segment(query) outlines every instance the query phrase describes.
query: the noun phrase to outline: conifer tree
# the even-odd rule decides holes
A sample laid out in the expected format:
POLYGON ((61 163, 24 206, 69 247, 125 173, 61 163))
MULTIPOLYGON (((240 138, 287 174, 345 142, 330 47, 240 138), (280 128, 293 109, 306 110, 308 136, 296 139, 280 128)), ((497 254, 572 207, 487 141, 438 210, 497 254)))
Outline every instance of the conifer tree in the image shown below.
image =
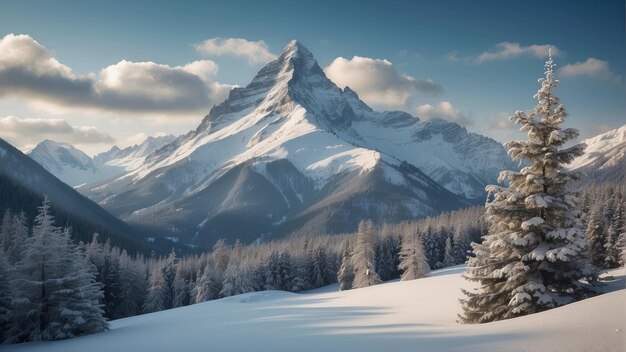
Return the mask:
POLYGON ((295 292, 299 292, 313 288, 310 280, 310 276, 308 261, 305 254, 294 259, 293 272, 290 291, 295 292))
POLYGON ((401 261, 398 268, 402 271, 401 278, 402 281, 412 280, 422 278, 430 275, 430 268, 423 251, 423 245, 421 240, 417 233, 410 232, 404 235, 402 243, 402 248, 400 254, 401 261))
POLYGON ((0 223, 0 247, 4 252, 8 252, 10 244, 12 243, 14 231, 14 225, 13 220, 14 218, 11 210, 7 209, 4 214, 1 222, 0 223))
POLYGON ((528 140, 509 142, 505 144, 512 159, 528 163, 520 172, 504 171, 500 173, 500 181, 508 179, 509 187, 487 186, 489 195, 485 210, 490 229, 482 244, 473 245, 474 257, 469 259, 466 278, 479 283, 477 291, 464 291, 466 298, 462 300, 463 310, 462 321, 468 323, 481 323, 510 318, 545 310, 583 297, 586 291, 582 279, 594 280, 594 273, 585 263, 585 243, 577 209, 577 196, 565 186, 579 176, 566 170, 564 166, 583 153, 585 145, 581 143, 563 150, 564 143, 578 136, 578 130, 560 128, 567 114, 565 109, 553 92, 558 82, 554 76, 554 66, 551 55, 546 62, 545 77, 539 80, 541 86, 534 98, 539 101, 531 113, 517 112, 512 118, 528 136, 528 140))
POLYGON ((11 308, 12 294, 9 283, 9 265, 4 254, 0 248, 0 345, 5 339, 8 331, 11 325, 11 308))
POLYGON ((355 288, 360 288, 380 284, 382 282, 375 269, 375 265, 376 261, 374 247, 375 234, 374 223, 370 220, 360 221, 356 244, 352 258, 352 263, 354 267, 355 275, 352 287, 355 288))
POLYGON ((606 255, 605 250, 606 238, 605 233, 604 222, 602 218, 602 211, 601 204, 599 203, 591 208, 587 221, 586 238, 589 249, 589 259, 592 264, 598 267, 603 267, 606 255))
POLYGON ((609 229, 607 231, 607 238, 605 246, 605 251, 604 266, 607 268, 614 268, 622 266, 624 263, 621 255, 624 245, 624 211, 623 202, 620 198, 616 205, 609 229))
POLYGON ((9 264, 13 265, 19 260, 21 255, 25 248, 24 246, 28 236, 29 229, 26 217, 23 211, 19 215, 15 215, 13 222, 13 235, 7 254, 9 264))
POLYGON ((195 302, 198 303, 216 299, 219 298, 219 295, 221 288, 218 283, 218 275, 211 265, 207 264, 202 273, 199 277, 196 286, 196 293, 195 302))
POLYGON ((114 317, 119 318, 137 315, 141 313, 146 295, 147 286, 145 268, 141 260, 133 260, 127 253, 124 249, 120 255, 119 266, 119 285, 124 289, 118 306, 114 307, 114 317))
POLYGON ((62 339, 105 330, 108 326, 102 314, 103 312, 99 303, 102 296, 101 286, 95 281, 93 274, 87 269, 86 262, 71 243, 69 228, 62 232, 54 224, 54 218, 50 213, 50 203, 46 196, 35 220, 32 236, 27 239, 22 258, 16 263, 11 284, 14 291, 12 328, 9 332, 9 342, 62 339))
POLYGON ((453 249, 452 241, 452 237, 448 236, 446 240, 445 252, 444 255, 443 266, 446 267, 454 266, 456 264, 453 249))
POLYGON ((354 278, 354 269, 352 265, 349 247, 348 243, 346 243, 346 246, 343 251, 342 256, 341 265, 338 274, 337 278, 339 285, 339 291, 351 290, 354 278))

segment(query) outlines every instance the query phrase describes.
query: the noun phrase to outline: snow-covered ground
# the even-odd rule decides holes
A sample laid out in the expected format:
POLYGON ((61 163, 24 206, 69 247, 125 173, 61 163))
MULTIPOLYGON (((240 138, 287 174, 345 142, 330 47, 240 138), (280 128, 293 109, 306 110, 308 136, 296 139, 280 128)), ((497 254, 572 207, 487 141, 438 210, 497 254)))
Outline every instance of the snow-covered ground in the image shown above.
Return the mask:
POLYGON ((534 351, 591 351, 606 352, 626 350, 626 269, 618 270, 608 273, 616 278, 605 287, 606 294, 545 312, 515 319, 480 325, 463 325, 456 322, 460 307, 457 300, 461 297, 460 287, 468 287, 468 283, 461 278, 462 265, 433 272, 433 277, 405 282, 397 281, 362 289, 338 292, 335 285, 299 294, 276 291, 251 293, 166 311, 113 321, 109 332, 64 341, 35 343, 0 347, 4 351, 54 352, 89 351, 148 351, 152 352, 165 351, 360 351, 534 351))

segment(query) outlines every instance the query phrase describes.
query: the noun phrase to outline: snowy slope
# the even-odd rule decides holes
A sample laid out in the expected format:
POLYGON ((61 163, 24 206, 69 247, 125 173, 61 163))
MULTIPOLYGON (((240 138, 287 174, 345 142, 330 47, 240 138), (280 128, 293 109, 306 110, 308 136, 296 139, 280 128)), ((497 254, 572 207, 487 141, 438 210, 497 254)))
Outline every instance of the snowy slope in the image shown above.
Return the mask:
POLYGON ((457 124, 440 120, 424 122, 404 112, 374 112, 349 88, 340 89, 328 79, 310 52, 296 41, 291 41, 277 59, 264 66, 246 87, 234 88, 226 101, 212 108, 195 131, 165 146, 148 157, 144 165, 112 181, 83 192, 117 215, 131 222, 151 227, 157 232, 166 230, 174 234, 209 245, 219 237, 252 239, 302 227, 311 232, 352 232, 359 220, 368 217, 391 221, 423 216, 468 205, 470 199, 483 199, 485 184, 495 181, 498 170, 513 166, 502 146, 493 140, 468 132, 457 124))
POLYGON ((480 325, 463 325, 456 322, 460 307, 457 299, 461 297, 460 288, 469 285, 460 276, 463 266, 434 271, 433 277, 405 282, 394 282, 362 289, 338 292, 335 285, 301 294, 273 291, 251 293, 166 311, 113 321, 109 332, 64 341, 4 346, 5 351, 53 352, 90 351, 151 351, 266 351, 270 352, 287 351, 311 352, 328 351, 429 351, 475 351, 479 352, 498 351, 568 352, 579 351, 618 352, 626 347, 626 314, 626 294, 623 269, 612 273, 618 279, 606 288, 616 291, 545 312, 515 319, 480 325))
POLYGON ((115 167, 121 167, 126 171, 130 171, 140 167, 145 163, 145 158, 159 149, 176 140, 177 137, 173 135, 165 135, 161 136, 149 136, 141 143, 121 149, 114 145, 109 151, 98 154, 93 159, 94 163, 101 165, 105 165, 115 167))
POLYGON ((34 210, 36 205, 39 205, 43 196, 47 195, 51 202, 56 216, 67 219, 68 223, 74 227, 76 239, 86 241, 90 240, 94 232, 98 232, 105 237, 111 238, 113 243, 128 250, 145 249, 139 238, 141 232, 108 213, 97 204, 80 194, 76 190, 60 180, 34 160, 20 151, 4 140, 0 139, 0 185, 4 186, 0 191, 1 204, 0 209, 23 209, 28 212, 34 210), (32 204, 32 209, 24 209, 25 204, 32 204), (64 214, 56 213, 61 210, 64 214))
POLYGON ((87 154, 67 143, 44 140, 26 154, 51 173, 64 182, 73 187, 88 183, 91 183, 122 174, 124 169, 115 166, 101 165, 96 164, 87 154))
POLYGON ((591 180, 601 182, 607 180, 624 180, 624 176, 626 168, 626 124, 624 126, 585 140, 587 147, 584 154, 573 161, 569 166, 571 169, 581 171, 591 180))
POLYGON ((108 151, 97 155, 93 158, 70 144, 48 140, 43 141, 26 154, 58 178, 67 184, 77 188, 81 191, 85 186, 107 180, 138 168, 144 165, 146 157, 177 139, 172 135, 165 135, 156 137, 149 137, 141 143, 122 149, 115 146, 108 151))

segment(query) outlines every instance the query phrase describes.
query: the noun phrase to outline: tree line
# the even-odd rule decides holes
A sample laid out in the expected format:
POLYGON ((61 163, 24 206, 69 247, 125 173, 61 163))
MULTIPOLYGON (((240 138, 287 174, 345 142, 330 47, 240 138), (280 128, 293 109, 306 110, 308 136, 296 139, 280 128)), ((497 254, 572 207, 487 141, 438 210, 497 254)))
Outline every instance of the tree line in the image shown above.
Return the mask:
POLYGON ((108 329, 108 320, 163 310, 254 291, 279 290, 298 292, 339 282, 342 290, 363 287, 398 278, 408 280, 427 276, 431 269, 465 262, 470 242, 480 237, 483 225, 481 209, 476 207, 415 221, 383 225, 377 228, 370 220, 361 222, 357 233, 337 236, 294 236, 266 243, 245 245, 238 241, 232 244, 220 239, 211 251, 197 255, 180 255, 174 250, 166 257, 132 255, 95 235, 89 243, 71 241, 71 227, 57 227, 50 202, 45 199, 31 225, 23 212, 6 211, 0 224, 0 339, 6 343, 63 339, 108 329))
MULTIPOLYGON (((238 241, 231 244, 219 239, 211 251, 196 255, 179 255, 175 250, 166 257, 131 255, 95 234, 89 243, 71 241, 71 227, 57 227, 50 211, 50 203, 45 199, 31 227, 24 213, 5 212, 0 227, 0 337, 8 343, 38 340, 56 340, 106 330, 108 320, 168 309, 254 291, 275 290, 298 292, 337 283, 341 291, 374 285, 393 279, 410 280, 429 276, 430 270, 465 263, 471 254, 472 243, 480 243, 487 229, 483 207, 473 207, 412 221, 376 226, 369 220, 360 222, 357 233, 333 236, 293 236, 277 241, 245 245, 238 241)), ((618 253, 624 243, 624 188, 611 184, 587 185, 581 198, 581 220, 587 229, 586 239, 594 254, 588 259, 594 266, 610 268, 624 264, 618 253)))

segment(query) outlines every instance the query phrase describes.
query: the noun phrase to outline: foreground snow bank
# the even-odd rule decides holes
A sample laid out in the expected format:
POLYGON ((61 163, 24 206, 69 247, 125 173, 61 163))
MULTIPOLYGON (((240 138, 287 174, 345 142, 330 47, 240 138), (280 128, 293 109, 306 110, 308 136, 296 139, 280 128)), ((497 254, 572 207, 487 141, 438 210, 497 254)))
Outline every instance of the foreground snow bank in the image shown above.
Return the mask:
POLYGON ((461 277, 462 267, 453 267, 434 272, 430 278, 404 282, 394 282, 357 290, 339 292, 332 286, 301 294, 273 291, 251 293, 167 311, 113 321, 109 332, 64 341, 37 343, 0 347, 2 351, 56 352, 85 351, 151 351, 325 351, 585 351, 625 351, 626 309, 625 270, 610 272, 616 278, 605 288, 609 293, 553 310, 516 319, 481 325, 462 325, 455 322, 460 308, 457 300, 461 297, 460 288, 469 286, 461 277))

